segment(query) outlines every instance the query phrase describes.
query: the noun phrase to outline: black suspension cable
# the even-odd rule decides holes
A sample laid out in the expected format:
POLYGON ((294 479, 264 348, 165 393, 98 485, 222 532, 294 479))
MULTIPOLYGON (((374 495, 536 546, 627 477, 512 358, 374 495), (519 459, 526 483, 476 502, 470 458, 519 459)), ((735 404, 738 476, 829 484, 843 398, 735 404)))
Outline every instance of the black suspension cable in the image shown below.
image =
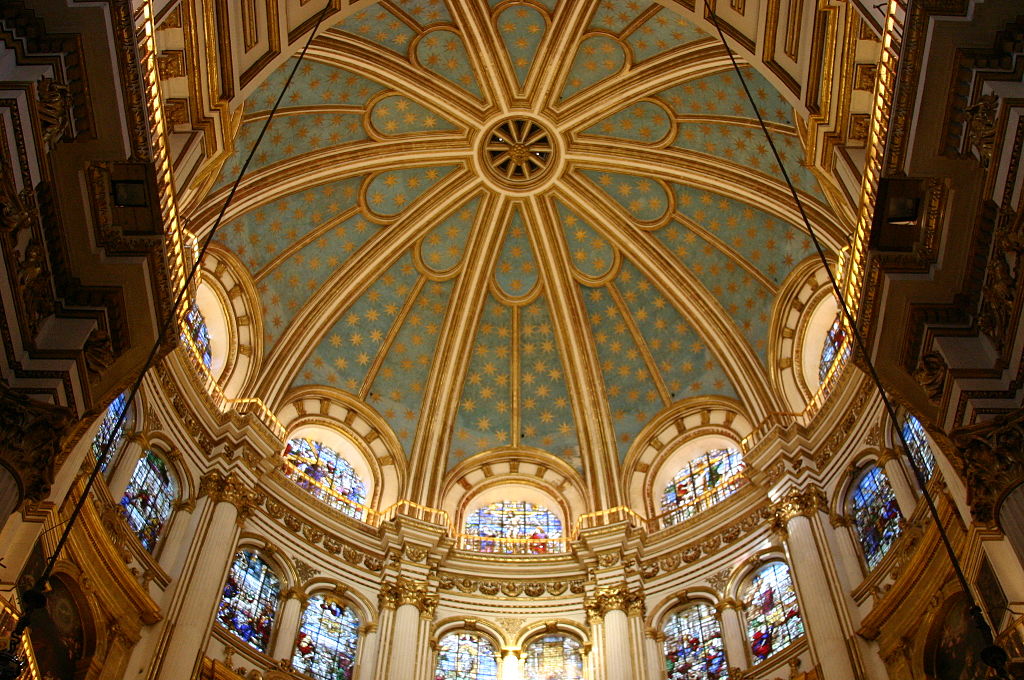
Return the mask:
POLYGON ((32 614, 45 606, 46 600, 44 592, 55 565, 88 498, 94 483, 104 469, 111 453, 116 434, 125 422, 130 405, 137 395, 148 371, 153 365, 159 351, 178 319, 178 311, 199 271, 208 248, 216 234, 243 178, 279 107, 323 20, 332 6, 332 0, 327 0, 297 58, 280 92, 232 185, 228 194, 166 318, 160 326, 157 337, 142 367, 127 393, 125 403, 97 454, 96 462, 74 507, 64 525, 64 529, 42 572, 31 589, 22 594, 23 610, 12 633, 8 649, 0 655, 0 680, 13 680, 21 675, 23 661, 17 656, 22 634, 29 625, 32 614))
POLYGON ((895 426, 898 420, 896 411, 883 386, 870 355, 865 341, 844 297, 813 226, 807 215, 802 201, 793 183, 732 50, 729 46, 715 13, 712 9, 710 18, 727 53, 788 188, 829 280, 834 293, 871 380, 876 388, 885 410, 896 431, 905 456, 916 478, 946 553, 949 558, 959 585, 970 602, 970 611, 975 624, 988 644, 981 654, 982 660, 997 672, 997 677, 1006 678, 1005 664, 1008 658, 1006 651, 1001 647, 994 644, 992 631, 985 619, 969 586, 968 581, 946 531, 922 470, 912 456, 906 437, 901 428, 895 426))

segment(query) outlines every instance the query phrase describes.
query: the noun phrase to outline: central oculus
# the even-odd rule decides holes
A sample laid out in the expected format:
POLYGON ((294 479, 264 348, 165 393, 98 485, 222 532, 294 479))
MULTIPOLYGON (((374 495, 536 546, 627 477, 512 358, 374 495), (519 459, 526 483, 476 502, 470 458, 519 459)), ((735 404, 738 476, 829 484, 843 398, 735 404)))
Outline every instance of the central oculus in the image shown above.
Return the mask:
POLYGON ((535 120, 522 117, 513 117, 497 123, 484 138, 483 160, 493 177, 500 182, 518 189, 525 188, 543 178, 551 170, 554 147, 548 131, 535 120))

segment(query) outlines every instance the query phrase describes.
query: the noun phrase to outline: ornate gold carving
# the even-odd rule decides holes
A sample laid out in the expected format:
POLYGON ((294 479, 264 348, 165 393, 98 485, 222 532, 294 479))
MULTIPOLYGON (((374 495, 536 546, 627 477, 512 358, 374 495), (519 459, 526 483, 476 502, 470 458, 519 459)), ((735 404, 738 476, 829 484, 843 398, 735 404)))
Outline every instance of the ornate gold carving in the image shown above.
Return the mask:
POLYGON ((978 327, 989 336, 997 347, 1002 348, 1011 325, 1011 317, 1024 262, 1024 211, 1014 219, 1012 214, 1005 213, 1001 214, 997 223, 994 239, 995 247, 987 268, 978 318, 978 327))
POLYGON ((608 612, 617 610, 626 612, 630 616, 643 616, 645 609, 644 597, 641 591, 628 589, 627 585, 623 583, 618 585, 599 588, 593 596, 584 598, 584 606, 589 620, 601 620, 608 612))
POLYGON ((70 115, 71 101, 69 91, 67 86, 47 77, 43 77, 37 87, 38 102, 37 106, 43 141, 50 150, 56 145, 70 128, 70 115))
POLYGON ((931 403, 936 404, 940 403, 944 388, 945 381, 948 371, 948 367, 943 356, 935 351, 922 355, 917 368, 913 373, 913 377, 924 389, 931 403))
POLYGON ((494 596, 499 594, 511 598, 523 596, 534 598, 542 597, 546 594, 550 596, 559 596, 564 594, 567 590, 574 594, 583 593, 584 585, 583 580, 539 582, 531 582, 508 580, 502 581, 482 580, 442 573, 439 577, 439 589, 445 591, 458 591, 464 593, 471 593, 478 592, 485 595, 494 596))
POLYGON ((784 525, 797 516, 811 517, 817 512, 827 510, 827 498, 823 490, 819 487, 811 485, 799 490, 791 489, 774 505, 776 521, 784 525))
POLYGON ((18 477, 25 499, 43 501, 47 496, 55 474, 56 461, 61 457, 63 440, 73 422, 73 415, 70 409, 34 401, 0 384, 0 460, 18 477))
POLYGON ((721 593, 723 593, 729 581, 731 573, 730 568, 724 568, 708 577, 708 583, 716 590, 721 593))
POLYGON ((241 479, 233 473, 227 475, 215 470, 204 475, 200 480, 198 497, 208 496, 216 503, 224 502, 229 503, 237 509, 239 520, 243 520, 252 514, 260 501, 259 495, 241 479))
POLYGON ((720 613, 726 609, 731 609, 738 610, 742 609, 742 603, 734 598, 724 598, 715 604, 716 611, 720 613))
POLYGON ((0 233, 13 233, 30 226, 33 216, 33 200, 31 190, 27 188, 18 193, 14 178, 7 168, 6 164, 0 163, 0 233))
POLYGON ((381 608, 395 609, 400 606, 408 604, 414 606, 420 611, 421 617, 431 619, 433 618, 439 599, 436 594, 429 592, 429 584, 422 582, 417 582, 407 578, 400 577, 396 582, 389 582, 382 585, 378 597, 379 604, 381 608))
POLYGON ((996 417, 992 421, 955 430, 950 435, 957 448, 952 460, 956 470, 965 481, 968 492, 968 499, 974 519, 980 523, 989 524, 995 521, 995 504, 1006 492, 1024 479, 1024 409, 1020 409, 1009 414, 996 417))
POLYGON ((986 95, 982 95, 976 102, 965 109, 968 117, 967 122, 967 142, 969 147, 977 151, 982 168, 987 168, 991 162, 997 130, 997 116, 999 105, 999 99, 997 94, 991 93, 986 95))

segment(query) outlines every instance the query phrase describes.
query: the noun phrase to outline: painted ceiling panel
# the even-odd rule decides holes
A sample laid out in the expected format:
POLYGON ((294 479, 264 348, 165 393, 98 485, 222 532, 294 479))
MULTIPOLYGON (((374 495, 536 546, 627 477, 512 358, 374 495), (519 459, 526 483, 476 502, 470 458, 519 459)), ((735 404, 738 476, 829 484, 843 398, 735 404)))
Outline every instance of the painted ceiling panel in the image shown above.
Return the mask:
MULTIPOLYGON (((315 61, 307 57, 296 72, 288 91, 281 104, 282 108, 311 106, 318 107, 330 105, 364 107, 373 96, 383 90, 384 86, 372 80, 335 66, 315 61)), ((269 75, 267 80, 247 99, 246 112, 270 111, 294 66, 296 59, 292 58, 286 61, 269 75)))
MULTIPOLYGON (((747 119, 756 122, 748 100, 734 71, 730 69, 693 79, 659 93, 657 97, 663 100, 680 116, 718 116, 747 119)), ((748 67, 743 67, 744 78, 752 92, 765 121, 793 126, 792 108, 782 95, 759 73, 748 67)))
POLYGON ((439 23, 451 23, 451 16, 444 0, 390 0, 394 5, 406 14, 410 16, 421 26, 428 26, 439 23))
POLYGON ((420 276, 409 255, 405 255, 388 268, 366 291, 344 310, 337 321, 318 343, 300 371, 292 387, 308 384, 322 384, 339 388, 358 396, 371 368, 382 349, 386 349, 386 342, 411 297, 417 293, 420 276))
POLYGON ((384 136, 399 136, 425 132, 452 131, 459 129, 456 125, 418 103, 401 95, 385 96, 376 102, 371 109, 371 122, 375 131, 384 136))
POLYGON ((476 196, 470 200, 441 222, 425 237, 420 246, 420 257, 423 263, 434 272, 445 272, 455 267, 461 261, 469 234, 473 227, 480 204, 480 197, 476 196))
POLYGON ((676 195, 676 209, 683 222, 723 244, 755 268, 777 288, 795 265, 814 253, 809 237, 804 231, 795 226, 731 197, 682 185, 672 185, 676 195))
POLYGON ((556 201, 556 209, 563 229, 563 233, 574 268, 582 275, 596 280, 606 275, 615 264, 615 252, 605 238, 597 233, 594 229, 576 214, 559 201, 556 201))
POLYGON ((524 84, 534 61, 535 55, 546 32, 546 20, 538 10, 528 5, 515 5, 505 9, 498 14, 497 24, 498 30, 520 85, 524 84))
POLYGON ((483 99, 480 85, 461 37, 448 29, 437 29, 425 34, 416 47, 417 60, 421 65, 478 98, 483 99))
POLYGON ((367 184, 363 199, 372 212, 383 217, 392 217, 400 214, 432 187, 438 183, 456 169, 454 165, 395 169, 378 174, 367 184))
POLYGON ((521 211, 517 208, 513 213, 508 226, 494 275, 495 282, 502 293, 510 298, 520 298, 529 294, 537 283, 539 273, 521 211))
POLYGON ((615 34, 620 34, 641 12, 652 6, 650 2, 638 2, 634 0, 601 0, 597 7, 590 24, 590 29, 605 31, 615 34))
POLYGON ((450 300, 452 280, 444 282, 426 282, 404 320, 394 342, 389 348, 368 396, 368 400, 392 427, 402 444, 407 455, 412 449, 426 384, 433 361, 435 348, 450 300))
POLYGON ((631 48, 635 64, 668 51, 698 41, 711 38, 685 18, 668 10, 662 9, 629 33, 627 42, 631 48))
POLYGON ((662 219, 672 207, 671 195, 667 192, 664 184, 651 178, 612 172, 585 169, 580 172, 603 192, 614 199, 630 216, 640 223, 650 223, 662 219))
POLYGON ((333 30, 346 33, 374 43, 389 50, 404 56, 408 54, 409 47, 417 33, 414 28, 381 5, 375 5, 355 13, 336 25, 333 30))
POLYGON ((618 41, 605 35, 593 35, 584 39, 576 53, 561 94, 562 101, 619 72, 626 63, 626 52, 618 41))
POLYGON ((659 103, 645 100, 622 109, 586 129, 583 134, 605 137, 616 138, 647 144, 657 144, 667 139, 672 130, 672 113, 659 103))

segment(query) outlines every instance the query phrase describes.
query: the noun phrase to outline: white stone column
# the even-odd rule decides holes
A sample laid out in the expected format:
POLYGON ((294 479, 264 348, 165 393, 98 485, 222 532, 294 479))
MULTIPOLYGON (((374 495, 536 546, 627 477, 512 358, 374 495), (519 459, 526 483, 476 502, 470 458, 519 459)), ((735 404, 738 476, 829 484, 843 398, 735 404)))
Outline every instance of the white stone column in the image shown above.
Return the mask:
POLYGON ((144 452, 141 446, 132 440, 124 444, 123 449, 113 462, 108 471, 107 483, 110 494, 116 504, 120 501, 129 483, 139 461, 142 457, 144 452))
POLYGON ((604 650, 605 666, 608 679, 632 677, 632 666, 630 659, 629 633, 626 612, 620 609, 610 609, 604 615, 604 650))
POLYGON ((160 680, 179 680, 192 677, 197 664, 203 653, 224 585, 226 573, 233 557, 240 528, 237 521, 251 511, 254 494, 245 483, 233 476, 227 477, 214 471, 202 478, 200 486, 200 495, 204 497, 204 511, 209 511, 209 520, 193 544, 191 572, 182 576, 183 593, 179 599, 182 605, 172 626, 169 640, 160 653, 156 677, 160 680))
MULTIPOLYGON (((396 603, 388 591, 382 588, 379 598, 379 618, 376 651, 372 667, 372 673, 367 674, 365 680, 388 680, 386 675, 390 654, 390 650, 393 645, 394 619, 396 603)), ((385 588, 389 585, 385 583, 385 588)))
POLYGON ((426 676, 432 669, 428 668, 432 658, 428 644, 430 628, 437 602, 437 596, 429 593, 427 584, 401 578, 395 583, 387 583, 382 586, 380 597, 382 608, 394 608, 389 647, 381 657, 386 659, 384 667, 378 669, 377 677, 381 680, 425 680, 426 676))
POLYGON ((173 510, 169 522, 162 535, 158 538, 157 551, 158 562, 173 580, 177 576, 187 556, 190 541, 196 529, 193 525, 195 506, 194 501, 178 501, 173 506, 173 510))
POLYGON ((306 606, 308 599, 303 592, 293 588, 281 594, 281 599, 284 604, 275 622, 276 631, 271 656, 275 659, 283 660, 288 664, 290 664, 302 616, 306 606))
POLYGON ((359 635, 359 641, 357 651, 355 669, 353 675, 354 680, 372 680, 376 662, 378 639, 377 624, 362 624, 358 629, 359 635))
POLYGON ((819 514, 820 509, 826 507, 826 500, 822 491, 814 486, 800 491, 793 490, 784 497, 778 507, 779 519, 784 522, 786 531, 785 542, 788 560, 813 656, 822 669, 822 677, 830 679, 856 678, 855 661, 839 615, 839 608, 845 608, 844 598, 834 598, 826 566, 832 560, 826 546, 816 538, 811 518, 819 514))
POLYGON ((911 517, 917 504, 918 493, 915 489, 916 482, 911 483, 911 475, 908 465, 894 449, 885 449, 877 461, 883 469, 896 498, 901 513, 904 518, 911 517))
POLYGON ((514 649, 504 649, 500 651, 502 655, 499 674, 499 680, 522 680, 523 674, 519 656, 522 650, 514 649))
POLYGON ((588 608, 588 615, 592 644, 585 667, 590 668, 587 676, 588 680, 612 680, 606 675, 605 641, 603 617, 588 608))
POLYGON ((663 680, 665 664, 664 657, 664 633, 660 631, 656 631, 652 629, 647 629, 645 637, 645 643, 647 658, 647 669, 648 677, 652 680, 663 680))
POLYGON ((853 525, 853 521, 847 516, 830 516, 831 538, 830 542, 835 548, 838 555, 838 562, 847 582, 845 587, 848 592, 857 588, 865 579, 864 563, 853 525))
POLYGON ((731 598, 717 603, 716 607, 720 620, 723 645, 726 656, 727 666, 746 670, 750 665, 748 650, 749 646, 745 629, 740 615, 741 603, 731 598))

